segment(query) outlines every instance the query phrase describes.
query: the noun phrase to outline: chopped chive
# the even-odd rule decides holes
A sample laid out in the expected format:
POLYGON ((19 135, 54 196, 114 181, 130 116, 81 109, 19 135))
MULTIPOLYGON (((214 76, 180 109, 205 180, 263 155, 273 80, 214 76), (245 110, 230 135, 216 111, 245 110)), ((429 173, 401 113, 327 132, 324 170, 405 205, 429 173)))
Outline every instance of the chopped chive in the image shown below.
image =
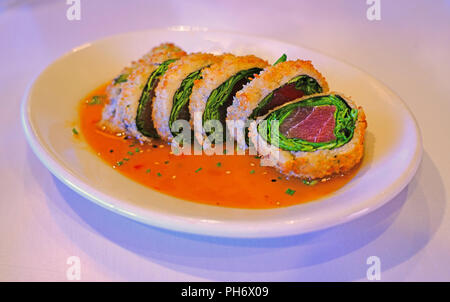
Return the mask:
POLYGON ((78 135, 80 133, 75 129, 77 128, 72 128, 72 132, 74 135, 78 135))
POLYGON ((119 166, 123 165, 123 161, 119 161, 118 163, 117 161, 117 166, 119 166))
POLYGON ((168 164, 169 162, 170 161, 165 161, 164 164, 168 164))
POLYGON ((255 159, 260 159, 260 157, 258 156, 254 156, 255 159))
POLYGON ((127 158, 123 158, 124 161, 129 161, 131 159, 127 158))
POLYGON ((215 165, 218 167, 221 167, 222 163, 221 165, 221 162, 219 162, 215 165))
POLYGON ((135 146, 135 144, 132 144, 128 146, 130 147, 130 148, 135 146))
POLYGON ((161 177, 162 175, 159 171, 157 174, 158 177, 161 177))
POLYGON ((141 149, 137 148, 135 150, 136 153, 140 152, 140 150, 141 149))
POLYGON ((227 150, 223 150, 223 153, 224 155, 227 154, 227 150))
POLYGON ((196 171, 195 169, 195 173, 196 173, 202 170, 201 166, 200 169, 199 167, 196 171))
POLYGON ((93 96, 91 100, 86 104, 91 105, 96 105, 101 104, 101 100, 102 96, 93 96))
POLYGON ((254 174, 255 172, 255 170, 251 170, 250 173, 250 174, 254 174))
POLYGON ((316 180, 308 180, 304 179, 303 181, 302 179, 303 184, 310 186, 312 186, 318 183, 318 181, 316 180))
POLYGON ((128 77, 128 75, 126 74, 122 74, 120 75, 116 78, 114 80, 114 85, 120 83, 126 82, 128 77))
POLYGON ((296 191, 289 188, 288 188, 285 193, 291 196, 293 196, 296 191))
POLYGON ((284 54, 272 65, 274 66, 282 62, 285 62, 287 58, 287 56, 288 55, 284 54))
POLYGON ((278 176, 277 178, 280 180, 282 180, 282 177, 278 176))
POLYGON ((131 155, 135 154, 133 152, 129 151, 128 150, 127 154, 131 155))
POLYGON ((148 169, 144 172, 149 173, 151 172, 151 169, 148 169))

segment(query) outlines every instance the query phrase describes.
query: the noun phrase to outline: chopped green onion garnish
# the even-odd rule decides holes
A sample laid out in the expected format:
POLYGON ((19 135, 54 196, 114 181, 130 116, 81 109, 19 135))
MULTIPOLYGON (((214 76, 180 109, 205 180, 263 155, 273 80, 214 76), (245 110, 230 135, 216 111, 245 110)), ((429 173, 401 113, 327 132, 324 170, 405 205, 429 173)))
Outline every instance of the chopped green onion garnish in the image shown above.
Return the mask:
POLYGON ((140 150, 141 149, 137 148, 135 150, 136 153, 140 152, 140 150))
POLYGON ((77 130, 75 129, 77 128, 72 128, 72 131, 74 135, 78 135, 79 134, 77 130))
POLYGON ((118 163, 117 161, 117 166, 119 166, 123 165, 123 161, 119 161, 118 163))
POLYGON ((285 193, 291 196, 294 195, 294 194, 296 191, 289 188, 288 188, 285 193))
POLYGON ((200 169, 199 167, 196 171, 195 169, 195 173, 196 173, 202 170, 201 166, 200 169))
POLYGON ((303 184, 307 185, 312 186, 318 183, 318 181, 316 180, 304 180, 306 179, 302 180, 303 184))
POLYGON ((133 155, 134 153, 130 151, 126 152, 130 155, 133 155))
POLYGON ((120 75, 116 78, 114 80, 114 84, 123 83, 121 82, 126 82, 128 77, 128 75, 126 74, 122 74, 120 75))
POLYGON ((170 161, 165 161, 164 164, 168 164, 169 162, 170 161))
POLYGON ((151 172, 151 169, 148 169, 144 172, 149 173, 151 172))
POLYGON ((287 58, 287 56, 288 55, 284 54, 272 65, 274 66, 278 64, 278 63, 285 62, 287 58))
POLYGON ((91 100, 86 104, 91 105, 96 105, 101 104, 101 100, 102 96, 93 96, 91 100))
POLYGON ((215 165, 218 167, 221 167, 222 163, 221 165, 221 162, 219 162, 215 165))
POLYGON ((251 170, 250 173, 250 174, 254 174, 255 172, 255 170, 251 170))
POLYGON ((131 159, 127 158, 123 158, 124 161, 129 161, 131 159))
POLYGON ((163 176, 162 175, 162 174, 158 172, 157 175, 159 177, 163 176))

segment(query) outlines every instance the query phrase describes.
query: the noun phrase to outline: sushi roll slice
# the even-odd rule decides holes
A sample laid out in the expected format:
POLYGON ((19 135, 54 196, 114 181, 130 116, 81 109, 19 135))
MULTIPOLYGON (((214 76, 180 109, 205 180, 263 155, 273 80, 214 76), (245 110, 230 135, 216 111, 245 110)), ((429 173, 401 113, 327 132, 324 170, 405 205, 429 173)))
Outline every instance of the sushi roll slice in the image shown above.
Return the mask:
MULTIPOLYGON (((253 120, 268 113, 268 112, 276 107, 298 98, 309 95, 319 93, 325 93, 329 90, 328 85, 324 77, 314 67, 310 61, 297 60, 295 61, 287 61, 268 67, 257 77, 236 94, 231 105, 227 111, 227 121, 243 121, 242 126, 249 120, 253 120)), ((241 135, 238 136, 237 130, 230 129, 229 133, 234 139, 238 140, 238 145, 245 150, 247 137, 243 129, 239 129, 241 135)), ((229 122, 228 125, 233 125, 229 122)))
POLYGON ((206 122, 211 120, 218 121, 223 125, 223 131, 225 131, 226 108, 232 104, 232 100, 236 92, 242 89, 243 86, 253 79, 253 77, 261 72, 268 65, 267 61, 261 59, 253 55, 243 56, 237 56, 230 54, 223 54, 219 62, 203 70, 202 75, 203 78, 194 83, 190 100, 189 108, 191 119, 191 124, 194 128, 194 136, 201 145, 207 134, 203 126, 206 122))
POLYGON ((176 133, 172 133, 172 125, 177 120, 183 120, 190 121, 189 105, 189 101, 194 83, 202 78, 202 72, 205 68, 218 61, 218 57, 211 54, 199 53, 195 53, 183 57, 172 64, 165 74, 161 78, 159 83, 155 91, 155 95, 152 115, 155 126, 159 135, 162 139, 171 141, 176 133))
POLYGON ((347 172, 359 163, 363 155, 364 149, 364 136, 367 125, 363 109, 359 107, 349 98, 335 92, 314 95, 295 100, 273 110, 255 122, 250 123, 249 136, 252 142, 257 148, 258 154, 262 156, 263 164, 275 166, 284 174, 310 180, 327 177, 347 172))
POLYGON ((101 125, 105 126, 112 131, 117 132, 132 136, 140 140, 145 141, 151 138, 158 136, 153 124, 151 113, 152 113, 152 100, 154 95, 154 91, 159 79, 168 68, 170 64, 186 54, 183 50, 171 43, 165 43, 154 48, 140 59, 124 69, 119 76, 114 79, 108 86, 106 91, 109 102, 105 107, 103 111, 101 125))

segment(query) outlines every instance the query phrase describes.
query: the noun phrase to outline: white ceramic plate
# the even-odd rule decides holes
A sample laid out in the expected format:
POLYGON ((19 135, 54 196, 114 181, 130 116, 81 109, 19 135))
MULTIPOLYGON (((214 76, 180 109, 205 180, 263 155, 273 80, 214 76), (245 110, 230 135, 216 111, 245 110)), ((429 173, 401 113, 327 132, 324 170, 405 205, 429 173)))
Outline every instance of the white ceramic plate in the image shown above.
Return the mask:
POLYGON ((50 65, 38 76, 25 94, 22 105, 22 121, 29 144, 39 158, 55 176, 80 194, 105 208, 143 223, 174 230, 209 235, 235 237, 268 237, 298 234, 325 228, 351 220, 371 212, 391 199, 403 189, 413 177, 421 159, 421 139, 416 122, 404 103, 387 87, 367 74, 349 65, 316 52, 297 46, 263 38, 239 34, 181 27, 173 29, 153 30, 123 34, 86 44, 73 50, 50 65), (141 185, 123 176, 97 157, 83 141, 74 140, 71 130, 77 118, 77 107, 80 101, 87 93, 116 76, 125 65, 138 58, 152 47, 166 41, 174 42, 189 52, 231 52, 235 54, 254 54, 272 62, 285 52, 289 59, 309 59, 326 77, 332 90, 339 91, 352 97, 366 112, 368 123, 365 158, 358 174, 344 187, 328 197, 315 202, 280 209, 260 210, 232 209, 192 203, 163 194, 141 185))

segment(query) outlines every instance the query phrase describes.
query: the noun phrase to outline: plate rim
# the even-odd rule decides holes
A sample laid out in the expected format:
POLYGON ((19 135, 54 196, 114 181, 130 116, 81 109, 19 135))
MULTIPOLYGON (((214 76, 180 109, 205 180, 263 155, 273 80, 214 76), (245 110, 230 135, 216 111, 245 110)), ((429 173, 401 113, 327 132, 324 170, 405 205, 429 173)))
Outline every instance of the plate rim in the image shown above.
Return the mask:
MULTIPOLYGON (((210 32, 244 36, 278 42, 305 49, 340 62, 349 66, 361 72, 372 80, 379 83, 395 96, 411 118, 417 138, 416 149, 408 167, 397 180, 401 183, 396 186, 390 186, 388 194, 376 199, 380 200, 362 211, 340 217, 334 217, 333 221, 322 221, 319 226, 307 226, 296 223, 289 226, 285 224, 283 230, 279 230, 268 233, 264 230, 254 229, 246 229, 243 233, 242 226, 243 222, 229 222, 236 225, 230 228, 217 227, 217 224, 205 222, 201 223, 196 223, 186 228, 187 217, 180 218, 173 215, 167 218, 166 214, 156 213, 150 209, 145 209, 148 215, 151 211, 152 215, 145 217, 138 215, 128 210, 134 206, 132 204, 128 209, 118 207, 110 202, 111 197, 80 180, 57 162, 51 151, 45 148, 31 122, 31 114, 29 107, 31 100, 31 92, 40 76, 54 65, 76 52, 99 42, 127 35, 159 31, 180 31, 169 27, 127 32, 109 36, 85 43, 72 49, 54 60, 39 72, 28 85, 21 100, 20 111, 22 125, 27 141, 35 155, 53 175, 70 188, 92 202, 127 218, 152 226, 179 232, 221 237, 244 238, 265 238, 297 235, 325 229, 348 222, 363 216, 381 207, 400 193, 410 182, 416 173, 421 162, 423 153, 422 136, 417 120, 411 110, 399 95, 388 86, 365 71, 352 64, 321 52, 303 46, 266 37, 239 32, 204 29, 199 30, 210 32)), ((190 28, 189 30, 181 30, 188 32, 198 30, 190 28)), ((255 211, 251 209, 240 209, 242 210, 255 211)), ((116 198, 119 203, 124 203, 116 198)))

